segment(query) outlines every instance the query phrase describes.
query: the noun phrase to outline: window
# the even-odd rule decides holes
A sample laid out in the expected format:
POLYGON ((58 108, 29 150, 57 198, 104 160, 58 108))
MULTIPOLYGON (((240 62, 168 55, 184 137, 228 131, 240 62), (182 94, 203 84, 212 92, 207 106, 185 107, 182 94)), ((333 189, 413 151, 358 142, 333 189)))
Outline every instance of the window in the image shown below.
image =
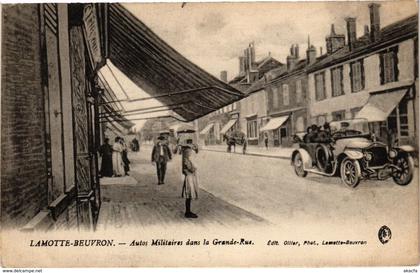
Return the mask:
POLYGON ((250 138, 258 138, 258 127, 257 120, 250 120, 248 121, 247 122, 247 137, 250 138))
POLYGON ((343 67, 341 66, 339 67, 338 67, 331 69, 331 78, 332 96, 334 97, 339 96, 344 94, 343 89, 343 67))
POLYGON ((287 84, 283 84, 282 88, 283 94, 283 105, 287 106, 288 104, 289 106, 289 86, 287 84))
POLYGON ((337 121, 344 120, 345 118, 345 110, 342 110, 338 111, 332 112, 332 119, 333 121, 337 121))
POLYGON ((395 134, 397 132, 398 122, 396 121, 399 121, 399 126, 400 136, 405 137, 409 136, 408 115, 407 116, 408 101, 406 100, 402 100, 404 101, 401 101, 397 108, 394 109, 389 116, 387 122, 388 120, 388 128, 393 130, 395 134))
POLYGON ((272 92, 273 96, 272 97, 273 101, 272 102, 273 108, 278 108, 279 103, 278 100, 279 100, 278 97, 278 91, 279 93, 278 87, 273 86, 272 88, 272 92))
POLYGON ((398 81, 398 47, 395 47, 387 49, 380 54, 380 63, 381 71, 380 76, 381 80, 381 84, 386 84, 386 83, 398 81))
POLYGON ((360 91, 364 89, 365 83, 364 68, 363 59, 350 63, 350 68, 351 88, 352 92, 356 92, 360 91))
POLYGON ((302 85, 301 80, 297 80, 296 83, 296 103, 298 103, 302 102, 302 85))
POLYGON ((315 96, 317 101, 318 101, 322 100, 326 98, 325 93, 325 74, 326 73, 323 72, 315 74, 315 92, 316 92, 315 96))

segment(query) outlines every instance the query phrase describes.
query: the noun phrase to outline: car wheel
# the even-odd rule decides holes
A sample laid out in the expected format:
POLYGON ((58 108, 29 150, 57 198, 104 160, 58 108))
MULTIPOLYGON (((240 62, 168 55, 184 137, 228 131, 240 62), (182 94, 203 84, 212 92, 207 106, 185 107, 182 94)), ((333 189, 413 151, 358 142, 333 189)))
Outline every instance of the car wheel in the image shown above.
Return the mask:
POLYGON ((295 172, 297 176, 302 177, 306 177, 307 175, 307 171, 304 170, 304 166, 301 154, 299 153, 297 153, 294 157, 293 161, 294 167, 295 172))
POLYGON ((347 186, 351 188, 354 188, 359 184, 361 175, 361 170, 359 162, 357 160, 353 160, 349 158, 346 158, 342 161, 340 169, 340 174, 342 182, 347 186))
POLYGON ((402 186, 408 185, 411 181, 413 177, 414 165, 414 161, 412 157, 408 154, 402 154, 397 157, 394 164, 398 167, 400 168, 400 170, 394 169, 392 173, 392 176, 395 183, 402 186))

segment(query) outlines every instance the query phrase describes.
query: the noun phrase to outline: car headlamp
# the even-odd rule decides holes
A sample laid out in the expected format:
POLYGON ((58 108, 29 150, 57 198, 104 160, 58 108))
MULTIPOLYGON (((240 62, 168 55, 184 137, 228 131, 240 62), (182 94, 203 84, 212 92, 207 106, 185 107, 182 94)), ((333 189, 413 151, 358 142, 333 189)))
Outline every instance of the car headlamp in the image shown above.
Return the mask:
POLYGON ((391 149, 389 152, 389 157, 391 158, 395 158, 396 157, 398 153, 395 149, 391 149))
POLYGON ((364 153, 364 158, 368 161, 372 160, 372 156, 373 157, 371 153, 366 153, 368 152, 364 153))

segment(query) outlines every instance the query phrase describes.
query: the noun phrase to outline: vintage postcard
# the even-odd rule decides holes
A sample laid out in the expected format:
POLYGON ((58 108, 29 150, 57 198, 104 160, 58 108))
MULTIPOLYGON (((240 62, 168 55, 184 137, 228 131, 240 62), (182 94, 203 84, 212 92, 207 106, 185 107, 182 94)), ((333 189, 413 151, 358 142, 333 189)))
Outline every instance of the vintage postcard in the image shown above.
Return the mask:
POLYGON ((1 228, 0 252, 2 267, 308 267, 419 265, 419 126, 418 3, 414 1, 326 1, 319 2, 49 3, 3 4, 1 8, 1 228))

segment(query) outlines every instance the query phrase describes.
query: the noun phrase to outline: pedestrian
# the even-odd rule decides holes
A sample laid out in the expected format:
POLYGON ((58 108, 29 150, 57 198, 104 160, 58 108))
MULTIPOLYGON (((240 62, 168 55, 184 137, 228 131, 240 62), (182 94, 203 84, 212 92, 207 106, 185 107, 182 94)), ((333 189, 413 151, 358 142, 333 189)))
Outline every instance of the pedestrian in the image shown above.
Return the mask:
POLYGON ((120 138, 120 142, 123 148, 122 153, 122 160, 124 167, 124 171, 125 175, 129 175, 128 173, 130 169, 129 165, 130 163, 129 159, 128 158, 128 149, 126 144, 123 138, 120 138))
POLYGON ((182 172, 184 175, 184 181, 182 191, 182 197, 185 198, 185 218, 198 218, 197 214, 191 212, 191 203, 192 199, 198 199, 198 184, 197 167, 194 162, 192 155, 194 150, 188 146, 183 148, 182 168, 182 172))
POLYGON ((171 152, 169 148, 167 139, 162 135, 158 136, 158 140, 154 146, 152 152, 151 159, 152 163, 155 163, 156 165, 158 181, 158 185, 160 185, 164 184, 164 182, 167 166, 167 162, 171 160, 172 156, 171 152))
POLYGON ((112 157, 113 151, 112 147, 109 143, 109 138, 105 138, 104 142, 105 143, 101 145, 99 149, 99 153, 101 157, 102 158, 101 163, 100 175, 103 177, 112 177, 113 173, 112 157))
POLYGON ((116 137, 112 149, 113 147, 112 161, 113 169, 113 173, 115 177, 119 177, 124 176, 124 169, 122 159, 122 155, 123 147, 120 142, 120 137, 116 137))
POLYGON ((266 131, 264 134, 264 141, 266 149, 268 150, 268 135, 266 131))
POLYGON ((139 142, 135 137, 132 141, 132 149, 134 152, 138 152, 140 150, 140 146, 139 142))

